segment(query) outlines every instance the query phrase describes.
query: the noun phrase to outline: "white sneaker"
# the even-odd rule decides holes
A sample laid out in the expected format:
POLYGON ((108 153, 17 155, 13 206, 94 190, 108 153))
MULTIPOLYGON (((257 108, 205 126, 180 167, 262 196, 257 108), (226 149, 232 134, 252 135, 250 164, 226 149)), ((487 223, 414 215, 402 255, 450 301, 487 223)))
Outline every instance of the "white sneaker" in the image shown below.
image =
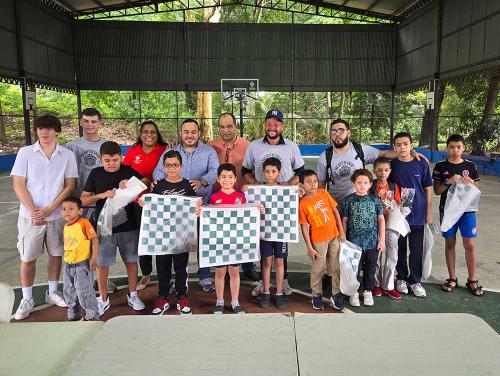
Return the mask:
POLYGON ((261 280, 257 282, 256 281, 255 287, 252 291, 252 296, 257 297, 263 294, 263 281, 261 280))
POLYGON ((106 301, 103 301, 101 296, 97 298, 99 315, 102 316, 110 307, 110 301, 109 296, 108 296, 106 301))
POLYGON ((359 307, 360 305, 359 295, 360 294, 356 293, 355 294, 349 297, 349 304, 354 307, 359 307))
POLYGON ((363 293, 363 304, 366 306, 373 306, 374 304, 373 296, 371 291, 369 290, 365 290, 363 293))
POLYGON ((406 281, 397 279, 399 280, 396 281, 396 290, 400 293, 404 294, 408 294, 408 287, 406 281))
POLYGON ((128 305, 132 307, 133 309, 137 311, 144 310, 145 308, 145 306, 138 296, 139 295, 130 296, 130 294, 127 294, 128 305))
POLYGON ((60 307, 67 307, 67 305, 65 301, 64 302, 63 294, 59 291, 57 291, 50 293, 47 290, 45 298, 45 303, 51 305, 56 305, 60 307))
POLYGON ((28 317, 31 312, 32 312, 35 305, 33 298, 22 298, 22 299, 17 310, 16 311, 14 318, 17 320, 22 320, 28 317))
POLYGON ((420 283, 417 283, 410 285, 410 287, 413 293, 416 297, 426 297, 426 291, 420 283))
POLYGON ((293 291, 289 284, 288 279, 284 279, 283 282, 283 293, 285 296, 289 296, 292 295, 293 291))

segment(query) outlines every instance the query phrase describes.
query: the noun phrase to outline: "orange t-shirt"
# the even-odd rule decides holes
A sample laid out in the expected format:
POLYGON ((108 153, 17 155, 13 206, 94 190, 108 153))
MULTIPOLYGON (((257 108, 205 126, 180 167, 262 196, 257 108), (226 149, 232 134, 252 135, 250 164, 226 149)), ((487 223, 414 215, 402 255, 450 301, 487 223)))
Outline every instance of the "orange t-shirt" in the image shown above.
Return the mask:
POLYGON ((316 243, 327 241, 329 241, 339 236, 338 224, 337 224, 332 210, 337 207, 337 203, 325 189, 318 189, 317 193, 312 199, 305 196, 301 198, 299 205, 299 223, 304 224, 308 223, 310 226, 310 232, 311 242, 316 243))

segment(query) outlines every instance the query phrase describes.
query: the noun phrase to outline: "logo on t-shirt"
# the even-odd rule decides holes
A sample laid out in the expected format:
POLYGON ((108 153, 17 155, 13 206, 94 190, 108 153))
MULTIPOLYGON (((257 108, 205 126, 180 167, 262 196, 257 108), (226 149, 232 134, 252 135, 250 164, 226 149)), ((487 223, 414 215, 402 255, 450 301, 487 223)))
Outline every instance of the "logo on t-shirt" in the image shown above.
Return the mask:
POLYGON ((242 204, 242 201, 240 197, 237 197, 234 202, 234 204, 242 204))
POLYGON ((465 177, 469 176, 470 174, 468 170, 463 170, 462 172, 462 176, 465 177))
POLYGON ((350 177, 355 169, 355 167, 354 163, 348 160, 338 163, 333 169, 333 171, 332 176, 344 178, 346 177, 350 177))
POLYGON ((100 159, 99 154, 97 151, 93 150, 86 150, 81 154, 80 159, 80 161, 81 165, 82 165, 89 169, 92 169, 100 166, 100 159))
POLYGON ((221 204, 222 203, 222 199, 217 199, 215 202, 215 204, 221 204))
POLYGON ((143 161, 142 160, 140 155, 136 155, 133 162, 135 164, 139 164, 143 161))

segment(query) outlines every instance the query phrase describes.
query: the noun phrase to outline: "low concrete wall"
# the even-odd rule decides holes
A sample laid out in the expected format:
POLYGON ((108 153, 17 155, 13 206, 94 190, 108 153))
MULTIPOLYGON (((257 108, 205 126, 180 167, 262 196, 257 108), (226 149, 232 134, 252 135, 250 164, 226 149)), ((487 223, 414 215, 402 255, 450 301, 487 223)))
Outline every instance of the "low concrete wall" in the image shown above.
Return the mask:
MULTIPOLYGON (((477 165, 479 172, 484 174, 500 176, 500 159, 481 157, 465 155, 466 158, 472 161, 477 165)), ((326 144, 316 144, 314 145, 299 145, 299 148, 303 156, 318 156, 330 145, 326 144)), ((430 151, 427 149, 419 148, 415 148, 416 151, 425 155, 427 159, 433 163, 435 163, 446 158, 447 153, 439 151, 430 151)), ((7 172, 11 171, 16 155, 14 154, 0 155, 0 172, 7 172)), ((380 150, 386 150, 391 149, 389 145, 377 144, 373 146, 380 150)), ((129 144, 121 147, 122 149, 122 155, 130 148, 129 144)))

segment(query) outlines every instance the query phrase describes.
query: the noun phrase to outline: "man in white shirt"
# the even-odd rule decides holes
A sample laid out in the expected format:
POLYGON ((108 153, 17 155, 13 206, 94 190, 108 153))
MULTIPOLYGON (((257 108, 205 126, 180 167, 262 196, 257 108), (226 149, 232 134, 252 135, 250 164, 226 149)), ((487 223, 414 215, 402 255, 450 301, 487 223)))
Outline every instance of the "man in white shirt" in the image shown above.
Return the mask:
POLYGON ((20 254, 20 277, 23 297, 15 314, 15 319, 20 320, 28 317, 35 305, 32 295, 32 290, 36 269, 36 261, 46 248, 48 255, 48 288, 45 299, 46 304, 55 304, 61 307, 67 307, 61 293, 57 290, 60 273, 62 258, 64 252, 63 241, 63 232, 64 222, 61 217, 61 203, 74 190, 78 173, 75 157, 72 152, 57 144, 56 137, 61 130, 61 123, 55 116, 47 115, 35 119, 34 124, 39 140, 33 145, 22 147, 18 153, 11 174, 13 181, 13 188, 20 202, 20 208, 18 222, 18 250, 20 254))

